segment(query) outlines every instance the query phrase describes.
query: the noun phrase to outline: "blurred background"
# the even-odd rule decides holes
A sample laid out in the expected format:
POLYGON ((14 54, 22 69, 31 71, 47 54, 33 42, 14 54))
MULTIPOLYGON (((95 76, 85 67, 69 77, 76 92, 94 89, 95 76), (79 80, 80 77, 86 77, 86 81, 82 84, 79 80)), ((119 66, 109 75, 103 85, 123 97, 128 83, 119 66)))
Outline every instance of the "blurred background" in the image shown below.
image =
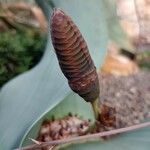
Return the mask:
POLYGON ((47 23, 43 13, 40 8, 36 5, 34 1, 19 1, 15 0, 13 1, 9 1, 5 0, 7 1, 0 1, 0 87, 6 82, 15 76, 31 68, 37 64, 41 58, 43 54, 43 52, 46 42, 46 37, 47 23))
MULTIPOLYGON (((42 11, 36 4, 33 0, 1 0, 0 3, 0 87, 9 80, 15 76, 31 68, 37 64, 41 58, 43 53, 43 50, 46 44, 47 23, 42 11)), ((132 45, 134 46, 135 50, 133 51, 126 49, 122 49, 115 44, 114 42, 110 41, 108 45, 108 53, 101 69, 105 72, 119 74, 127 75, 137 71, 139 66, 146 69, 150 68, 150 5, 150 0, 116 0, 116 7, 117 17, 122 28, 126 34, 132 45), (123 62, 126 58, 126 64, 123 62)))

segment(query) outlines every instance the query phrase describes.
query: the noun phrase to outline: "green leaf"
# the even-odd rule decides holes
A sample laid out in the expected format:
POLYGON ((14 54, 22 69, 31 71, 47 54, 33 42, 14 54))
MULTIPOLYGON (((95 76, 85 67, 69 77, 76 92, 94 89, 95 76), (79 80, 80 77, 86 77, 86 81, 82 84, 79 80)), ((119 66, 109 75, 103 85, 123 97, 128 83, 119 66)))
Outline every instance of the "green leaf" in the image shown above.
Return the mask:
POLYGON ((57 103, 63 99, 70 90, 68 86, 66 81, 61 73, 55 57, 54 52, 50 52, 49 48, 52 47, 48 44, 46 52, 42 60, 39 65, 38 65, 30 71, 23 74, 14 79, 5 85, 2 89, 0 95, 0 121, 1 119, 0 128, 0 147, 3 149, 8 150, 13 148, 19 145, 20 140, 24 133, 37 118, 50 107, 54 107, 57 103))
MULTIPOLYGON (((1 89, 0 96, 0 149, 5 150, 9 150, 18 147, 21 140, 25 133, 36 120, 46 114, 44 113, 53 108, 67 96, 71 91, 67 84, 67 82, 59 68, 58 63, 51 44, 50 35, 48 41, 46 48, 45 53, 41 61, 36 67, 25 73, 15 78, 9 82, 1 89)), ((92 57, 97 67, 103 62, 104 56, 108 39, 107 30, 105 19, 105 13, 103 5, 101 1, 97 0, 89 0, 86 2, 82 0, 75 0, 77 1, 69 0, 64 1, 60 0, 58 1, 56 0, 54 4, 58 7, 60 7, 70 15, 79 27, 88 44, 92 57)))

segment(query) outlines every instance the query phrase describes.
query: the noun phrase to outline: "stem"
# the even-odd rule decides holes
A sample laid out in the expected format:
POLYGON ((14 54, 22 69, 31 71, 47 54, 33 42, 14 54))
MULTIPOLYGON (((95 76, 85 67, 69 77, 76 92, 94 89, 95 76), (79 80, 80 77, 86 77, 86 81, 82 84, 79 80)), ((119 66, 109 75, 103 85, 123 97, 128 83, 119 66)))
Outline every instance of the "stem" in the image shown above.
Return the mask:
POLYGON ((99 117, 98 104, 98 99, 94 100, 93 102, 91 102, 94 113, 95 118, 97 121, 99 117))

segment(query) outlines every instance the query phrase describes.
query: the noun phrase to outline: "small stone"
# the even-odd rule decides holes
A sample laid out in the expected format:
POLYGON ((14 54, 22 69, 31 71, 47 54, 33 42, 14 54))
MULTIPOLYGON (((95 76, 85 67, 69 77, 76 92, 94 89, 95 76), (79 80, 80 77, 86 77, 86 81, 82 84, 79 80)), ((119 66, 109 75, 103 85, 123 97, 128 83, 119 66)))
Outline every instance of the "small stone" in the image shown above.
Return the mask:
POLYGON ((40 130, 40 135, 42 135, 49 134, 50 130, 50 125, 48 121, 45 121, 42 125, 41 129, 40 130))
POLYGON ((50 128, 50 132, 54 132, 55 133, 59 132, 62 127, 61 126, 59 120, 57 122, 57 120, 53 122, 51 122, 50 128))
POLYGON ((52 138, 48 135, 44 135, 43 138, 44 143, 45 142, 52 141, 52 138))

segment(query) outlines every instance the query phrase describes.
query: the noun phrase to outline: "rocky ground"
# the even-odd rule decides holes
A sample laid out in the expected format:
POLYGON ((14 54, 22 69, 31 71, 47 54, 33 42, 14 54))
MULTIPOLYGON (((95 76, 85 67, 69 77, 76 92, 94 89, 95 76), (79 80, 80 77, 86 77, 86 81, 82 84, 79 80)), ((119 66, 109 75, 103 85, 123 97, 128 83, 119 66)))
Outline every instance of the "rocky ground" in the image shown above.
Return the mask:
MULTIPOLYGON (((150 116, 150 73, 146 71, 139 71, 139 72, 131 75, 125 76, 119 76, 103 73, 99 73, 100 85, 101 85, 100 89, 100 93, 99 106, 100 114, 99 121, 96 122, 96 128, 91 131, 90 128, 90 121, 84 120, 75 115, 69 114, 63 118, 59 119, 45 120, 42 125, 37 140, 45 142, 55 140, 59 140, 72 137, 75 137, 95 132, 99 132, 106 131, 123 127, 125 127, 137 124, 143 121, 150 116)), ((51 149, 55 149, 55 145, 50 147, 44 148, 44 150, 51 149)))
POLYGON ((140 72, 127 76, 117 76, 109 74, 101 73, 99 75, 101 88, 100 86, 100 94, 99 105, 101 113, 100 122, 105 126, 104 130, 111 130, 109 129, 124 127, 129 126, 140 123, 140 122, 144 120, 145 118, 150 117, 150 73, 147 71, 138 71, 140 72))

